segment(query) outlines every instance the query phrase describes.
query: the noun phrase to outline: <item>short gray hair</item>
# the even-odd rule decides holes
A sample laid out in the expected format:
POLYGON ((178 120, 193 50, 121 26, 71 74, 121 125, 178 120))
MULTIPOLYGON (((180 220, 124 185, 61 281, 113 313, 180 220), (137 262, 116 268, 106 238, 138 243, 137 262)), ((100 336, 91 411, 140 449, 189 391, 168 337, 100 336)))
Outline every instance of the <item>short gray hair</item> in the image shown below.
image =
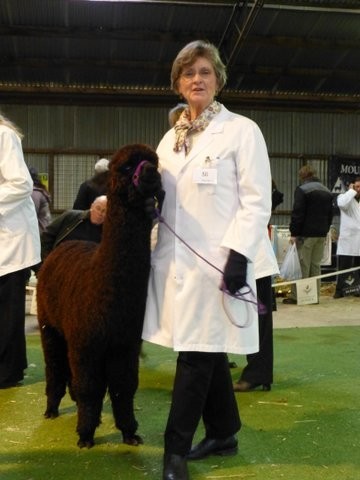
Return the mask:
POLYGON ((108 170, 109 170, 109 160, 105 158, 100 158, 95 164, 95 172, 98 173, 104 172, 108 170))
POLYGON ((211 43, 201 40, 197 40, 192 42, 191 42, 181 49, 173 63, 171 73, 171 89, 177 94, 179 93, 178 88, 178 82, 184 68, 193 64, 197 58, 202 57, 206 58, 212 65, 214 69, 218 82, 218 86, 220 90, 224 87, 227 79, 226 69, 220 57, 218 49, 211 43))

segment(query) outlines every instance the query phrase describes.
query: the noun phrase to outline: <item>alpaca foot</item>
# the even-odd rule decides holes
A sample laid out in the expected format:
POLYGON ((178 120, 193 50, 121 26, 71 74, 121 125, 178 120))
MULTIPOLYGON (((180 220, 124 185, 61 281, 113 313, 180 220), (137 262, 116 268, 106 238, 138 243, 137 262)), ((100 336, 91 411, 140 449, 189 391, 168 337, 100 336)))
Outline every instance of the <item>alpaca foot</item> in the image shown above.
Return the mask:
POLYGON ((59 410, 56 408, 47 408, 47 409, 44 414, 44 417, 47 418, 51 418, 53 419, 58 417, 59 415, 59 410))
POLYGON ((135 434, 133 435, 123 435, 123 443, 134 446, 137 446, 144 443, 142 438, 139 436, 135 434))
POLYGON ((88 449, 93 447, 94 445, 94 439, 92 438, 88 439, 82 438, 84 439, 80 438, 79 439, 77 443, 78 447, 83 448, 88 448, 88 449))

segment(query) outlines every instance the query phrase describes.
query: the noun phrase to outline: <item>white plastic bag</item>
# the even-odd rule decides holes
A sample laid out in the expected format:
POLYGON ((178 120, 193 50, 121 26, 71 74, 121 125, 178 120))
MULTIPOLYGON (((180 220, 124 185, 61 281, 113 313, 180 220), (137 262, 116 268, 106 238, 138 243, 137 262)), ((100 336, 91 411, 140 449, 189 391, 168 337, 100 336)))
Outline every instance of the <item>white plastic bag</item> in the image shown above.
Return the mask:
POLYGON ((302 278, 301 268, 298 253, 296 246, 296 243, 292 243, 288 248, 282 264, 280 268, 280 275, 283 279, 291 281, 292 280, 297 280, 302 278))

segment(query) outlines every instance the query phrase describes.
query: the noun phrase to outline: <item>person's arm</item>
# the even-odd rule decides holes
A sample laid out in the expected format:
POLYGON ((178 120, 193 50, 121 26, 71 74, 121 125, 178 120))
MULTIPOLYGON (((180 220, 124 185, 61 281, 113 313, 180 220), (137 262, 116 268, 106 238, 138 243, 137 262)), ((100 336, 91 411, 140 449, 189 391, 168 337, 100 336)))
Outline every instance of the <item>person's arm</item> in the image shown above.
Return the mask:
POLYGON ((271 213, 271 179, 270 166, 265 142, 261 132, 255 123, 250 123, 241 133, 241 140, 235 154, 238 201, 238 207, 234 217, 225 234, 222 244, 230 249, 224 269, 223 282, 232 295, 246 285, 248 261, 254 261, 262 239, 263 232, 266 232, 271 213))
POLYGON ((272 189, 272 211, 274 211, 283 201, 284 194, 281 192, 280 192, 276 187, 272 189))
POLYGON ((41 190, 35 187, 34 188, 31 195, 32 198, 34 203, 36 211, 38 218, 42 207, 44 197, 41 190))
POLYGON ((41 192, 40 202, 38 214, 38 220, 41 233, 42 232, 47 228, 51 221, 51 216, 49 198, 45 193, 41 192))
POLYGON ((332 224, 334 213, 334 208, 333 197, 332 197, 330 206, 329 210, 328 221, 328 225, 329 231, 332 224))
MULTIPOLYGON (((244 126, 240 125, 234 132, 234 163, 236 170, 236 190, 238 198, 238 207, 220 245, 226 247, 244 256, 247 260, 254 261, 263 234, 266 230, 271 214, 271 176, 269 160, 265 141, 259 128, 253 121, 244 126)), ((243 264, 241 258, 239 263, 243 264)))
POLYGON ((64 213, 58 217, 49 224, 46 229, 41 235, 41 256, 43 262, 52 250, 56 244, 57 239, 63 228, 63 223, 67 215, 67 212, 64 213))
POLYGON ((350 184, 348 189, 347 192, 338 195, 337 199, 337 203, 340 209, 343 210, 347 210, 347 209, 356 195, 357 193, 354 189, 354 184, 350 184))
POLYGON ((300 187, 296 187, 294 195, 294 202, 292 211, 291 216, 290 227, 289 225, 290 233, 292 238, 300 236, 302 231, 306 212, 305 195, 303 191, 300 187))
POLYGON ((10 129, 0 129, 0 170, 2 178, 2 182, 0 188, 0 215, 6 216, 19 207, 25 199, 31 196, 33 185, 32 180, 24 159, 20 139, 16 133, 10 129))

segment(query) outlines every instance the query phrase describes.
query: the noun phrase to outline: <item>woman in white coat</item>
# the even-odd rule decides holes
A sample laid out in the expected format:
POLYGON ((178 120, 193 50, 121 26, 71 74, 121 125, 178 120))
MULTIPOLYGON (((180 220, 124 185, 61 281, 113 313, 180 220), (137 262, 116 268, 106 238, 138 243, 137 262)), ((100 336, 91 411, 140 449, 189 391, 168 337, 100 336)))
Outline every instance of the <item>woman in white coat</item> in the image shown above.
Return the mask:
POLYGON ((188 105, 173 129, 166 133, 158 147, 165 197, 162 214, 167 224, 159 223, 158 241, 153 254, 146 313, 143 334, 143 339, 179 351, 170 412, 165 433, 164 480, 184 480, 189 479, 186 460, 202 458, 211 454, 234 454, 237 450, 236 434, 241 426, 226 353, 248 354, 258 352, 258 330, 255 280, 253 262, 271 215, 271 178, 267 149, 261 132, 254 122, 242 116, 232 113, 213 98, 226 82, 226 72, 217 50, 213 45, 196 40, 184 47, 174 61, 171 74, 172 88, 184 98, 188 105), (207 434, 201 443, 191 449, 192 438, 202 416, 207 434), (233 295, 240 290, 241 299, 236 299, 220 290, 222 281, 233 295), (200 254, 203 258, 194 254, 186 244, 200 254), (167 225, 182 239, 176 238, 167 225))
POLYGON ((23 373, 27 365, 24 325, 25 321, 25 291, 28 268, 40 262, 40 243, 38 223, 34 204, 31 198, 33 183, 29 172, 24 160, 21 143, 21 134, 13 124, 0 114, 0 388, 6 388, 16 385, 23 380, 23 373))
MULTIPOLYGON (((337 199, 337 203, 340 209, 340 230, 337 244, 338 270, 343 270, 355 267, 360 267, 360 177, 357 177, 345 193, 338 195, 337 199)), ((344 297, 343 288, 351 286, 346 281, 350 274, 342 274, 337 276, 336 292, 335 290, 334 298, 344 297)), ((359 271, 352 272, 351 278, 359 279, 359 271)))

